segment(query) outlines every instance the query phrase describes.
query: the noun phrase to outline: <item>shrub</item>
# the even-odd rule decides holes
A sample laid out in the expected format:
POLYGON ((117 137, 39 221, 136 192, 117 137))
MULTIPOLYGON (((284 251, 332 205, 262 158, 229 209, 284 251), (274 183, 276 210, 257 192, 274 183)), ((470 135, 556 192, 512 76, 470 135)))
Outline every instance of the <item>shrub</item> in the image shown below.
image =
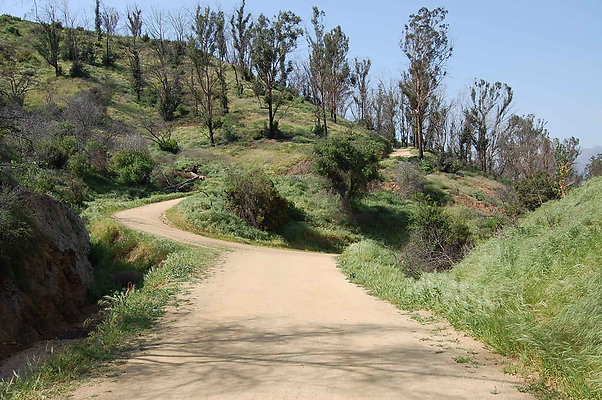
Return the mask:
POLYGON ((5 272, 7 266, 12 264, 11 259, 19 254, 27 242, 32 238, 33 232, 32 221, 29 208, 23 206, 23 200, 21 197, 19 188, 4 187, 0 181, 0 273, 5 272))
POLYGON ((168 152, 173 154, 177 154, 180 150, 180 148, 178 142, 174 139, 168 138, 170 139, 164 139, 156 142, 158 146, 161 151, 163 151, 168 152))
POLYGON ((367 193, 369 183, 379 178, 378 168, 382 146, 370 137, 357 135, 331 136, 317 142, 314 148, 314 165, 317 173, 323 176, 328 180, 333 191, 340 195, 345 202, 362 197, 367 193))
POLYGON ((123 150, 116 153, 111 157, 110 164, 110 171, 116 176, 116 180, 119 184, 128 185, 139 185, 148 183, 155 164, 150 155, 142 151, 136 150, 123 150))
POLYGON ((453 220, 442 208, 435 203, 427 199, 418 203, 417 209, 411 218, 410 235, 410 240, 403 250, 403 256, 405 263, 406 271, 409 275, 416 276, 423 272, 441 271, 448 269, 463 258, 471 247, 472 241, 470 231, 467 225, 453 220))
POLYGON ((8 26, 6 30, 7 32, 12 34, 16 36, 21 36, 21 35, 20 31, 16 28, 12 26, 8 26))
POLYGON ((67 167, 77 175, 81 177, 85 177, 90 176, 95 172, 92 164, 88 155, 82 151, 71 156, 68 161, 67 167))
POLYGON ((602 176, 602 153, 595 156, 592 156, 589 161, 588 165, 586 166, 585 173, 585 178, 590 179, 597 176, 602 176))
POLYGON ((50 168, 58 169, 62 169, 66 167, 70 156, 75 153, 77 144, 76 136, 57 136, 47 142, 42 143, 39 156, 40 160, 42 160, 44 164, 50 168))
POLYGON ((544 171, 539 171, 533 175, 533 176, 516 181, 513 186, 519 207, 529 210, 534 210, 547 201, 559 198, 560 193, 557 182, 544 171))
POLYGON ((443 172, 455 174, 462 170, 463 166, 462 161, 456 158, 452 155, 448 153, 442 152, 438 154, 436 161, 436 169, 443 172))
POLYGON ((221 135, 222 142, 227 143, 232 143, 237 141, 241 139, 240 138, 236 133, 232 127, 228 125, 224 126, 222 137, 221 135))
POLYGON ((402 198, 409 199, 413 198, 418 194, 424 192, 426 185, 426 181, 424 177, 424 172, 418 169, 415 163, 409 162, 401 162, 393 169, 393 179, 396 184, 395 192, 402 198))
POLYGON ((225 187, 227 207, 239 217, 254 227, 266 231, 273 231, 282 227, 287 220, 288 216, 289 202, 279 194, 272 181, 262 171, 230 171, 225 178, 225 187))

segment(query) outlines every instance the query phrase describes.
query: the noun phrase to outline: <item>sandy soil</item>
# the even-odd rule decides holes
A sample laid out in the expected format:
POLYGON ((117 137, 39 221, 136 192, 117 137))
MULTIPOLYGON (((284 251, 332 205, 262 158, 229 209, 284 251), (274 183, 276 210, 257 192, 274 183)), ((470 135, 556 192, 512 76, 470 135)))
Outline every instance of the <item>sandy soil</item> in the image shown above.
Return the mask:
POLYGON ((531 399, 529 395, 517 392, 518 378, 500 372, 502 360, 484 349, 481 344, 450 329, 441 323, 420 324, 393 306, 366 294, 364 290, 348 282, 337 268, 334 257, 329 255, 263 248, 206 238, 166 225, 163 213, 179 201, 174 200, 117 213, 115 218, 131 228, 186 243, 226 247, 231 250, 211 277, 193 286, 185 298, 185 304, 167 314, 156 333, 148 340, 147 345, 109 375, 94 379, 77 389, 72 397, 79 399, 404 399, 531 399), (454 358, 465 357, 469 362, 459 363, 454 358))
POLYGON ((413 156, 410 148, 400 148, 395 150, 389 154, 389 157, 407 157, 405 158, 411 157, 413 156))

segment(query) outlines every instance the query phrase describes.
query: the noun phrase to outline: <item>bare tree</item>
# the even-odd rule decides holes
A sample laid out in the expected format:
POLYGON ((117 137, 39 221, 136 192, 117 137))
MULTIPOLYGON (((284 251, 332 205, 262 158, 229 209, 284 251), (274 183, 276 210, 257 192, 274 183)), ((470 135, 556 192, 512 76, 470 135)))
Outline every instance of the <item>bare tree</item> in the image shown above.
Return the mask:
POLYGON ((73 77, 81 77, 86 75, 81 54, 81 38, 77 31, 77 26, 78 16, 70 11, 69 6, 67 1, 64 1, 62 6, 63 22, 66 34, 66 41, 70 59, 72 63, 69 74, 73 77))
POLYGON ((34 29, 34 33, 36 40, 34 47, 43 58, 54 68, 56 76, 61 76, 62 70, 59 61, 60 49, 63 33, 63 27, 58 17, 56 8, 52 5, 48 5, 41 13, 36 13, 36 19, 38 24, 34 29))
POLYGON ((425 122, 428 117, 430 102, 436 94, 446 73, 445 65, 452 53, 452 48, 449 43, 447 36, 448 25, 443 22, 448 12, 443 8, 437 8, 432 10, 422 7, 417 14, 410 15, 410 20, 404 29, 404 36, 400 45, 409 62, 408 70, 404 73, 401 87, 403 94, 407 97, 413 120, 412 124, 416 145, 419 151, 419 158, 424 158, 425 143, 424 136, 425 122))
POLYGON ((196 10, 193 29, 194 35, 190 40, 189 55, 193 68, 190 85, 192 93, 200 107, 200 113, 204 124, 207 128, 211 145, 215 145, 214 131, 219 124, 220 118, 224 111, 219 100, 223 95, 220 74, 221 67, 218 56, 220 44, 220 21, 223 21, 223 13, 211 11, 210 7, 202 8, 198 6, 196 10))
POLYGON ((152 39, 149 46, 154 56, 148 70, 150 78, 149 82, 156 92, 158 100, 158 109, 160 114, 164 121, 170 121, 174 119, 174 114, 182 99, 182 71, 180 66, 171 64, 172 57, 171 54, 170 42, 167 37, 168 31, 168 26, 165 15, 161 10, 154 9, 151 13, 147 26, 149 35, 152 39))
POLYGON ((26 95, 33 87, 37 81, 35 71, 33 68, 28 67, 24 61, 28 58, 29 53, 21 53, 14 48, 10 47, 4 47, 0 52, 0 105, 6 105, 10 104, 15 106, 22 107, 24 103, 26 95))
POLYGON ((507 126, 502 132, 499 142, 499 149, 495 171, 499 175, 514 180, 534 177, 540 171, 544 171, 548 176, 553 177, 555 173, 555 157, 553 144, 545 127, 546 122, 542 120, 536 120, 533 114, 525 116, 512 115, 509 119, 507 126))
POLYGON ((186 42, 190 27, 189 17, 183 9, 170 10, 167 17, 173 36, 172 44, 173 48, 172 60, 174 64, 179 65, 181 64, 183 59, 186 54, 186 42))
POLYGON ((105 53, 103 57, 103 64, 106 66, 114 66, 116 59, 116 55, 111 52, 110 43, 111 38, 116 32, 117 26, 119 19, 119 14, 117 10, 111 7, 105 7, 102 12, 101 15, 105 32, 105 53))

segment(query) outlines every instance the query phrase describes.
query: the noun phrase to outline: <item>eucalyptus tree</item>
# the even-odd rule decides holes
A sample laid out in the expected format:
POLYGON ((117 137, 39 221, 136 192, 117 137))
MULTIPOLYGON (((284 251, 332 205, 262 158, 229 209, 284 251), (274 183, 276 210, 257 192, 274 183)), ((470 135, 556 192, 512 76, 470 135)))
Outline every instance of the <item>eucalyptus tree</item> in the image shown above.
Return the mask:
POLYGON ((239 94, 242 94, 243 88, 242 83, 239 77, 239 71, 243 79, 249 81, 252 77, 251 69, 250 48, 253 34, 254 22, 251 14, 245 12, 246 1, 242 0, 238 7, 230 18, 230 28, 233 51, 233 66, 239 94))
POLYGON ((326 51, 324 39, 324 26, 322 22, 324 12, 313 6, 313 15, 311 20, 314 30, 313 38, 309 33, 307 37, 310 51, 307 72, 309 79, 312 100, 315 106, 315 118, 316 118, 314 131, 320 136, 328 136, 327 112, 328 96, 328 69, 326 57, 326 51))
POLYGON ((143 23, 142 16, 142 11, 136 7, 127 10, 127 25, 130 35, 130 42, 128 48, 132 78, 132 88, 138 101, 140 101, 144 84, 140 56, 140 47, 139 40, 141 36, 143 23))
POLYGON ((369 129, 373 127, 370 111, 370 87, 369 74, 371 66, 371 59, 366 59, 358 60, 357 57, 354 61, 354 66, 353 81, 355 82, 356 92, 353 97, 353 101, 355 105, 356 117, 357 122, 369 129))
POLYGON ((97 35, 97 39, 99 43, 100 42, 102 38, 102 20, 101 13, 100 0, 95 0, 95 31, 97 35))
POLYGON ((287 62, 286 58, 297 46, 297 39, 304 33, 299 26, 301 19, 291 11, 282 11, 271 20, 263 15, 260 15, 255 25, 251 50, 252 66, 256 74, 256 85, 255 89, 258 96, 262 96, 268 108, 268 117, 267 136, 271 138, 278 136, 278 123, 275 117, 280 107, 284 102, 283 91, 287 89, 281 85, 286 82, 287 68, 287 62))
POLYGON ((602 176, 602 154, 600 154, 591 157, 586 167, 585 172, 585 177, 588 179, 599 176, 602 176))
POLYGON ((325 62, 328 68, 327 70, 328 86, 327 84, 330 116, 337 124, 337 114, 342 114, 345 102, 347 97, 350 93, 351 73, 347 57, 349 46, 349 39, 343 32, 341 27, 337 26, 329 32, 324 35, 325 62))
POLYGON ((470 90, 470 103, 466 111, 469 120, 473 131, 472 138, 473 145, 475 149, 477 161, 481 170, 485 172, 491 172, 493 167, 493 162, 498 150, 498 142, 505 122, 509 112, 513 97, 513 91, 507 84, 499 82, 492 83, 482 80, 476 80, 470 90))
POLYGON ((417 13, 410 16, 409 22, 404 28, 404 35, 400 45, 409 63, 408 70, 404 72, 401 87, 403 94, 407 97, 412 117, 412 124, 416 145, 419 151, 419 158, 423 158, 425 149, 424 130, 433 97, 437 95, 443 79, 446 74, 445 65, 452 53, 452 48, 447 37, 448 25, 443 23, 448 11, 441 7, 431 10, 423 7, 417 13))
POLYGON ((200 107, 199 112, 207 129, 211 145, 215 145, 215 130, 220 122, 220 117, 224 114, 223 102, 219 102, 225 95, 220 75, 221 63, 219 59, 219 55, 223 31, 223 18, 223 13, 211 11, 209 7, 202 8, 198 5, 194 17, 193 34, 189 42, 189 56, 193 69, 190 84, 192 94, 200 107))
POLYGON ((222 11, 218 11, 215 15, 216 35, 216 49, 217 71, 220 87, 219 97, 220 99, 223 113, 229 113, 229 102, 227 94, 228 89, 226 75, 228 56, 228 43, 226 35, 226 25, 224 13, 222 11))

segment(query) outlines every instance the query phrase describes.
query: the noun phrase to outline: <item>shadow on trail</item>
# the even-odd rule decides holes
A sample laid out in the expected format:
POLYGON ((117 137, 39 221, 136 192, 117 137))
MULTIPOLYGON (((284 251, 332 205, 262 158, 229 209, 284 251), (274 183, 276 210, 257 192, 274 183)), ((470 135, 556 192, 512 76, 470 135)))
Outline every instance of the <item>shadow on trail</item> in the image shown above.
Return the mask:
POLYGON ((331 388, 348 393, 352 398, 370 398, 370 388, 383 387, 402 394, 404 399, 455 399, 448 388, 422 384, 420 390, 407 391, 408 385, 423 383, 424 379, 435 382, 445 377, 464 382, 483 379, 477 375, 467 377, 458 366, 458 374, 449 374, 449 354, 436 354, 433 348, 415 348, 376 341, 369 349, 355 350, 354 341, 361 336, 372 335, 376 337, 385 333, 402 334, 400 327, 366 324, 358 325, 306 327, 279 331, 276 326, 270 331, 253 328, 254 319, 229 321, 216 325, 214 320, 198 321, 193 325, 170 328, 162 336, 166 339, 147 344, 141 353, 133 357, 126 374, 119 378, 122 384, 133 385, 150 377, 161 379, 161 389, 139 394, 141 399, 160 399, 174 393, 181 393, 184 398, 201 385, 204 389, 202 393, 195 392, 197 396, 206 396, 244 393, 260 386, 294 385, 296 371, 302 373, 304 382, 309 382, 318 389, 331 388), (169 379, 170 375, 181 379, 169 379), (191 332, 186 336, 181 332, 191 332))

